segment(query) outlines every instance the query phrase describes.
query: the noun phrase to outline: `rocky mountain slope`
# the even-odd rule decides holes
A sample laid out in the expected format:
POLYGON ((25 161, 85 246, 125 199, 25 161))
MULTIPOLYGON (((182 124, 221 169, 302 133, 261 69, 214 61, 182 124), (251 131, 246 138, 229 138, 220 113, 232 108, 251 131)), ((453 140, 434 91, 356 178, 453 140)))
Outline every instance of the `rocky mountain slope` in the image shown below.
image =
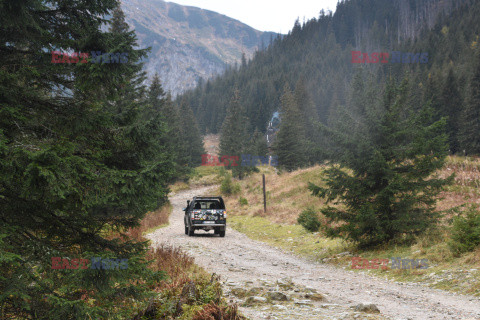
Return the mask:
POLYGON ((180 93, 195 86, 200 78, 206 79, 223 71, 227 64, 232 64, 241 59, 242 53, 248 58, 263 44, 267 45, 275 34, 256 30, 238 21, 223 15, 210 11, 188 6, 184 6, 160 0, 122 0, 122 6, 129 24, 135 28, 141 47, 153 47, 145 66, 150 78, 157 71, 165 88, 175 96, 180 93))

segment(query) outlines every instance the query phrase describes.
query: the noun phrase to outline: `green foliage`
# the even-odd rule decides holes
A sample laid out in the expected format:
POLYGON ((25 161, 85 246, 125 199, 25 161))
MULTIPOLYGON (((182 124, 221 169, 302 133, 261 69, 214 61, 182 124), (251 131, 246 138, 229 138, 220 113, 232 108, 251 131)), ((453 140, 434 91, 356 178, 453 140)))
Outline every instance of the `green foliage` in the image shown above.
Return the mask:
POLYGON ((440 97, 441 101, 440 114, 442 117, 446 117, 447 121, 446 127, 448 138, 450 153, 454 154, 461 150, 458 139, 460 116, 462 109, 463 100, 457 82, 457 80, 451 68, 444 83, 440 97))
POLYGON ((459 254, 475 250, 480 244, 480 213, 478 207, 472 206, 465 212, 465 216, 458 216, 454 218, 451 234, 451 241, 448 243, 453 253, 459 254))
POLYGON ((232 170, 232 175, 237 176, 240 180, 247 174, 253 171, 251 167, 241 166, 241 154, 245 153, 248 149, 248 142, 250 139, 248 132, 248 118, 246 117, 245 110, 240 101, 240 93, 237 89, 232 96, 225 120, 222 126, 220 141, 220 154, 228 156, 237 156, 239 160, 236 166, 232 166, 232 162, 226 167, 232 170))
POLYGON ((268 153, 268 148, 266 139, 264 135, 256 128, 251 139, 249 146, 247 146, 246 150, 246 154, 249 154, 255 156, 266 156, 268 153))
POLYGON ((227 171, 224 166, 220 167, 219 168, 217 171, 217 176, 220 177, 224 178, 228 175, 228 171, 227 171))
POLYGON ((443 179, 430 175, 443 166, 447 151, 447 137, 444 131, 445 118, 434 122, 432 109, 427 105, 420 107, 413 107, 407 81, 403 81, 399 87, 389 83, 382 102, 359 98, 355 114, 345 115, 343 125, 349 127, 351 131, 326 129, 339 150, 334 159, 339 165, 333 165, 326 170, 326 187, 321 187, 311 184, 309 188, 313 194, 326 199, 328 203, 341 204, 336 207, 327 206, 322 211, 329 221, 326 230, 328 236, 349 239, 363 247, 379 245, 406 236, 418 235, 437 221, 438 214, 434 211, 437 193, 454 178, 443 179))
POLYGON ((140 61, 146 56, 146 49, 138 50, 134 31, 129 32, 117 1, 109 0, 80 3, 73 1, 46 1, 29 0, 14 4, 6 2, 0 4, 1 35, 0 92, 0 305, 3 317, 38 319, 130 318, 133 313, 132 298, 142 305, 151 295, 149 287, 162 279, 163 274, 149 271, 146 257, 147 243, 112 236, 112 232, 124 233, 128 229, 137 225, 146 212, 157 208, 166 201, 168 183, 175 175, 173 157, 165 147, 168 130, 166 123, 148 102, 145 89, 141 84, 145 79, 140 61), (51 64, 53 49, 65 52, 128 52, 128 63, 51 64), (128 270, 52 269, 52 257, 77 258, 107 257, 128 260, 128 270), (110 30, 103 28, 106 16, 113 12, 113 18, 110 30))
POLYGON ((478 134, 480 131, 480 52, 477 52, 476 59, 475 70, 471 80, 469 90, 466 101, 466 105, 461 116, 462 122, 460 133, 460 137, 461 145, 468 155, 475 154, 480 154, 480 135, 478 134))
MULTIPOLYGON (((214 305, 218 308, 229 310, 222 298, 222 288, 218 277, 202 275, 186 283, 182 284, 181 282, 175 285, 170 285, 168 289, 160 293, 160 301, 156 300, 152 305, 152 310, 155 310, 155 317, 145 315, 143 319, 183 319, 188 320, 192 319, 202 310, 206 307, 214 305)), ((235 317, 234 319, 239 319, 235 317)))
POLYGON ((282 104, 281 112, 282 121, 280 125, 279 131, 276 136, 276 140, 273 148, 278 156, 278 161, 280 166, 288 171, 294 170, 306 164, 305 128, 301 120, 302 119, 302 114, 298 106, 297 100, 286 84, 284 89, 284 93, 281 100, 282 104))
POLYGON ((232 182, 232 178, 230 174, 227 173, 224 178, 224 179, 221 184, 220 189, 220 190, 222 194, 227 195, 238 194, 240 191, 240 184, 232 182))
POLYGON ((317 214, 314 208, 312 207, 311 207, 301 212, 297 220, 297 222, 301 225, 307 230, 313 232, 314 232, 318 231, 321 225, 321 223, 317 214))
POLYGON ((241 206, 245 206, 248 205, 248 200, 246 198, 242 197, 239 198, 239 203, 241 206))
POLYGON ((358 69, 370 70, 374 76, 372 82, 377 95, 385 89, 386 77, 392 77, 400 82, 406 75, 412 79, 418 105, 430 103, 439 119, 443 117, 447 118, 446 130, 451 154, 464 151, 468 154, 478 154, 480 122, 478 96, 478 59, 480 24, 480 2, 451 0, 455 5, 445 7, 435 6, 436 0, 408 1, 401 2, 402 10, 398 10, 400 4, 379 0, 339 2, 334 14, 321 13, 319 17, 307 21, 303 24, 295 24, 295 28, 289 34, 275 38, 266 49, 257 52, 253 58, 240 68, 230 66, 224 74, 215 79, 201 82, 198 87, 184 95, 198 118, 202 131, 218 132, 227 114, 228 101, 237 88, 241 93, 240 104, 244 106, 249 117, 249 128, 257 128, 264 133, 273 112, 278 111, 285 84, 296 84, 295 95, 300 111, 310 115, 304 125, 307 136, 305 140, 307 165, 326 159, 324 137, 314 130, 317 119, 323 124, 334 122, 342 106, 351 105, 351 98, 346 94, 358 69), (353 49, 365 52, 393 52, 428 53, 428 63, 385 63, 357 64, 351 63, 353 49), (424 12, 429 12, 431 18, 427 18, 424 12), (408 17, 414 17, 410 22, 408 17))
POLYGON ((194 167, 201 164, 201 156, 206 153, 203 145, 203 141, 198 126, 197 121, 189 105, 183 100, 181 100, 179 106, 179 114, 180 124, 178 129, 180 133, 180 140, 177 146, 180 156, 179 165, 194 167))

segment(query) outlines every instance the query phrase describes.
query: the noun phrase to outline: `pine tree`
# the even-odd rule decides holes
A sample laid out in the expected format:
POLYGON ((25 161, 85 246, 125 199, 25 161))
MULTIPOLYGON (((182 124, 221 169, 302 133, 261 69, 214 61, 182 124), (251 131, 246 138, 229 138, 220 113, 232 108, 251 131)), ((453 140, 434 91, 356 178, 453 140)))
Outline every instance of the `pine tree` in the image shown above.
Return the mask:
POLYGON ((465 107, 462 114, 460 130, 460 141, 462 147, 468 155, 476 154, 480 154, 480 77, 480 54, 477 54, 477 63, 475 67, 473 76, 470 82, 469 90, 467 94, 466 106, 465 107))
POLYGON ((332 135, 335 142, 342 148, 343 153, 337 160, 338 165, 334 165, 326 170, 326 187, 320 187, 310 183, 310 189, 314 195, 325 198, 330 203, 341 204, 341 207, 326 206, 322 211, 330 223, 325 227, 328 236, 346 238, 363 247, 379 245, 404 236, 418 235, 436 222, 438 215, 435 211, 435 196, 450 179, 442 179, 431 175, 443 165, 447 152, 447 137, 445 133, 445 118, 434 122, 432 109, 427 105, 417 110, 412 107, 409 100, 408 84, 405 80, 399 87, 388 84, 381 106, 366 105, 364 116, 349 120, 363 124, 350 131, 336 132, 332 135))
POLYGON ((177 147, 180 155, 179 162, 180 165, 194 167, 200 165, 202 161, 202 155, 205 154, 202 137, 201 137, 197 122, 189 105, 185 100, 181 100, 179 108, 180 140, 177 147))
POLYGON ((176 175, 172 175, 172 179, 174 179, 178 176, 186 176, 189 172, 187 164, 180 154, 179 146, 182 142, 180 121, 177 108, 176 108, 171 100, 170 94, 166 94, 161 84, 158 74, 155 74, 148 91, 147 100, 148 103, 151 108, 145 115, 145 122, 150 122, 157 128, 152 128, 157 135, 158 143, 162 146, 163 152, 168 153, 173 159, 175 164, 174 166, 176 175), (162 135, 158 135, 161 131, 162 135))
POLYGON ((238 157, 239 161, 237 166, 233 166, 230 162, 227 168, 232 170, 232 174, 240 179, 248 172, 252 170, 246 166, 241 166, 241 156, 247 149, 249 139, 248 130, 248 119, 245 114, 245 110, 240 102, 240 91, 235 90, 230 102, 230 103, 225 120, 222 125, 220 140, 220 154, 223 156, 238 157))
POLYGON ((253 134, 250 145, 250 148, 248 148, 248 152, 249 154, 262 157, 267 155, 268 153, 268 149, 266 137, 256 128, 253 134))
POLYGON ((306 87, 306 80, 302 77, 297 83, 295 89, 294 95, 299 109, 301 122, 304 129, 305 135, 305 153, 306 159, 311 165, 318 160, 317 156, 314 151, 316 145, 320 139, 319 134, 317 127, 319 120, 318 115, 310 95, 306 87))
POLYGON ((112 28, 112 32, 103 32, 102 25, 107 14, 117 6, 117 1, 104 0, 79 4, 73 1, 61 2, 27 1, 1 6, 2 32, 2 58, 0 64, 0 302, 3 316, 36 319, 132 318, 135 310, 116 307, 134 298, 140 303, 145 302, 150 294, 147 286, 161 277, 148 271, 145 256, 148 245, 112 236, 112 231, 122 233, 135 226, 147 211, 155 209, 164 202, 168 191, 165 183, 171 179, 172 158, 162 148, 157 138, 163 136, 164 128, 144 119, 145 111, 140 61, 146 50, 136 50, 135 34, 120 28, 112 28), (128 52, 128 63, 51 64, 52 54, 46 50, 85 52, 128 52), (52 270, 52 260, 55 256, 69 260, 68 266, 78 258, 107 257, 128 260, 128 270, 52 270))
POLYGON ((457 82, 454 74, 452 69, 450 68, 442 90, 440 100, 441 98, 441 110, 442 116, 447 117, 447 126, 446 128, 447 132, 450 151, 453 155, 459 150, 459 144, 457 135, 459 130, 459 115, 461 114, 463 102, 459 91, 457 82))
POLYGON ((109 32, 116 34, 126 34, 129 30, 129 25, 126 23, 125 19, 125 15, 119 3, 115 9, 114 9, 112 14, 112 18, 110 22, 109 32))
POLYGON ((301 118, 301 114, 294 96, 288 85, 285 85, 283 94, 281 100, 281 121, 280 125, 273 148, 278 158, 279 165, 288 171, 294 170, 306 164, 305 139, 305 130, 302 124, 301 118))
MULTIPOLYGON (((162 87, 158 73, 155 73, 154 78, 153 76, 152 82, 149 89, 148 96, 149 101, 148 102, 152 105, 154 109, 156 109, 160 111, 163 109, 166 104, 166 94, 162 87)), ((164 115, 168 115, 167 110, 164 110, 164 115)))

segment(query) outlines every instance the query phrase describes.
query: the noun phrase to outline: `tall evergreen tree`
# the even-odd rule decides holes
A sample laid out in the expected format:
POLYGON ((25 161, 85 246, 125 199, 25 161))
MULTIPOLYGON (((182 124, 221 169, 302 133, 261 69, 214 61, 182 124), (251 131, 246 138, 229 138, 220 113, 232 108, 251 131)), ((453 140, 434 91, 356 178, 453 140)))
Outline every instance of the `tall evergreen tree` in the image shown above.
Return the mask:
POLYGON ((467 154, 480 154, 480 77, 480 54, 477 54, 477 61, 467 95, 466 104, 462 114, 462 118, 460 130, 460 137, 461 145, 467 154))
POLYGON ((251 139, 250 145, 247 149, 247 153, 257 156, 266 156, 268 153, 268 147, 266 137, 256 128, 251 139))
POLYGON ((189 170, 182 161, 179 148, 181 141, 180 133, 181 135, 180 121, 177 109, 172 102, 170 95, 165 93, 159 79, 158 74, 155 74, 150 85, 147 96, 147 102, 149 107, 148 111, 145 115, 145 122, 152 122, 152 128, 157 135, 158 143, 162 146, 163 152, 169 154, 174 161, 176 175, 172 175, 172 179, 176 179, 177 175, 183 176, 187 174, 189 170))
POLYGON ((294 95, 287 84, 284 88, 284 92, 281 101, 281 122, 274 146, 275 153, 278 157, 279 165, 289 171, 294 170, 306 164, 305 133, 305 129, 302 123, 301 113, 294 95))
POLYGON ((105 16, 118 6, 117 1, 109 0, 91 2, 26 0, 22 2, 0 2, 0 49, 2 56, 0 63, 0 302, 3 316, 34 319, 132 318, 134 310, 117 308, 136 297, 140 302, 149 295, 147 285, 160 277, 147 271, 145 257, 147 244, 110 237, 109 231, 122 232, 136 225, 146 212, 157 208, 165 199, 167 192, 166 183, 171 177, 172 160, 158 141, 158 135, 162 136, 163 130, 144 118, 142 78, 140 60, 147 52, 134 49, 137 45, 134 33, 122 28, 122 19, 117 19, 110 32, 102 32, 105 16), (127 63, 66 63, 51 63, 53 50, 68 52, 127 52, 127 63), (52 270, 52 258, 64 258, 61 264, 69 267, 80 259, 105 258, 128 259, 128 270, 82 269, 52 270))
POLYGON ((236 156, 239 160, 237 166, 233 166, 230 162, 228 168, 232 170, 233 175, 237 176, 241 179, 251 169, 241 165, 241 155, 247 150, 249 138, 248 131, 248 119, 245 114, 245 110, 240 102, 240 91, 235 90, 230 102, 226 117, 222 127, 220 139, 220 154, 223 156, 236 156))
POLYGON ((311 98, 311 96, 307 89, 305 79, 302 77, 297 83, 295 88, 294 95, 300 112, 302 124, 305 134, 305 150, 306 160, 310 165, 319 160, 318 156, 315 152, 315 147, 318 143, 320 139, 318 128, 319 116, 311 98))
POLYGON ((126 34, 129 30, 129 26, 126 22, 125 19, 125 15, 120 5, 117 5, 115 9, 113 10, 112 17, 110 21, 110 25, 109 30, 111 33, 118 34, 126 34))
POLYGON ((201 137, 197 122, 189 105, 185 100, 181 100, 179 108, 180 138, 179 145, 177 146, 180 155, 179 162, 180 165, 193 167, 200 165, 202 160, 201 156, 205 153, 202 137, 201 137))
POLYGON ((366 105, 364 116, 344 120, 350 123, 364 123, 356 126, 352 132, 333 132, 334 141, 341 146, 343 153, 337 160, 338 164, 326 170, 326 188, 310 184, 310 189, 314 195, 325 198, 330 203, 340 204, 341 207, 326 206, 322 211, 330 223, 325 228, 328 236, 346 238, 364 247, 383 244, 406 235, 418 235, 435 222, 438 216, 435 210, 435 196, 449 180, 430 176, 442 166, 447 153, 447 137, 445 133, 445 118, 434 122, 432 109, 427 105, 417 110, 410 105, 408 85, 405 80, 399 88, 389 84, 381 106, 366 105))
POLYGON ((462 99, 455 76, 452 69, 450 68, 446 79, 443 86, 440 99, 441 101, 441 110, 442 116, 447 117, 447 124, 446 129, 448 137, 449 148, 451 153, 454 154, 459 150, 458 134, 459 128, 459 116, 461 113, 463 105, 462 99))
POLYGON ((154 78, 153 76, 152 82, 149 88, 148 97, 149 101, 148 101, 152 106, 155 109, 163 112, 165 116, 169 114, 166 113, 167 110, 162 110, 165 109, 167 99, 166 98, 166 94, 162 87, 158 73, 155 73, 154 78))

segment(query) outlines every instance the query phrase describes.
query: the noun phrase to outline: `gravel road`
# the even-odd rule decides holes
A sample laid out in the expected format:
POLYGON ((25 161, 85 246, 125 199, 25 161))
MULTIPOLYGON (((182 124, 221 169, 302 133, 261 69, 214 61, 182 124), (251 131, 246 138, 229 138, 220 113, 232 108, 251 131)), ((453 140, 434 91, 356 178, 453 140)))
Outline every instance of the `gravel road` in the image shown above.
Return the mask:
POLYGON ((229 299, 242 305, 240 310, 251 319, 403 319, 431 319, 480 320, 480 299, 475 297, 459 295, 422 286, 418 284, 398 283, 376 278, 366 274, 356 273, 326 264, 310 262, 258 241, 252 240, 243 234, 227 227, 226 238, 220 238, 211 232, 197 231, 194 237, 188 237, 184 232, 182 208, 186 206, 186 201, 196 195, 208 195, 211 191, 211 187, 203 187, 180 192, 169 197, 173 207, 169 226, 158 230, 148 235, 153 247, 163 243, 180 247, 194 257, 196 262, 210 272, 220 275, 229 299), (368 313, 352 307, 362 304, 376 304, 381 313, 368 313), (283 302, 282 293, 288 298, 283 302), (272 296, 276 292, 280 297, 272 296))

